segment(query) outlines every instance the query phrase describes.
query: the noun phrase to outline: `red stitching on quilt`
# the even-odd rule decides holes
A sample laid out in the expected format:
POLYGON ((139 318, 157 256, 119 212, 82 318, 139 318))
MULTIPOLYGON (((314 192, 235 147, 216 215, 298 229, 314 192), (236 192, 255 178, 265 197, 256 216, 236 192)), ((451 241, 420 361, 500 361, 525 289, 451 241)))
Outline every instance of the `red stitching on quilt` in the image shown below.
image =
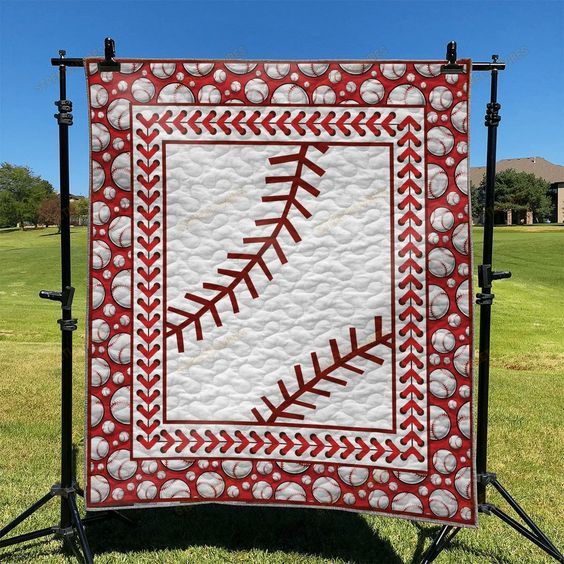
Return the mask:
POLYGON ((386 460, 389 464, 402 453, 389 438, 384 441, 384 446, 373 437, 367 442, 357 436, 353 441, 345 436, 334 438, 330 434, 320 435, 313 433, 308 435, 298 431, 292 435, 282 431, 277 434, 270 431, 264 431, 264 437, 255 431, 249 430, 246 434, 239 430, 230 433, 224 430, 215 433, 208 429, 202 435, 192 428, 187 434, 180 430, 175 430, 173 435, 164 429, 160 434, 162 445, 160 449, 163 454, 174 448, 175 453, 187 456, 209 454, 218 449, 223 454, 233 453, 255 455, 263 451, 267 456, 276 453, 284 455, 293 450, 296 456, 311 457, 317 457, 321 455, 330 458, 337 455, 344 460, 353 456, 358 462, 368 457, 373 463, 385 455, 386 460))
POLYGON ((414 384, 423 384, 423 379, 416 369, 421 370, 424 366, 418 356, 425 350, 416 338, 423 337, 423 330, 418 324, 424 319, 413 305, 422 306, 423 302, 415 290, 421 290, 422 285, 414 274, 423 272, 413 257, 422 258, 422 253, 418 247, 423 238, 415 227, 422 225, 422 220, 417 217, 415 210, 419 211, 423 207, 412 194, 421 194, 422 190, 413 177, 420 179, 422 174, 413 163, 418 163, 422 160, 413 147, 418 147, 422 144, 413 133, 412 128, 417 131, 422 128, 412 116, 407 116, 398 125, 398 130, 405 132, 398 141, 398 147, 404 148, 398 155, 398 162, 405 163, 398 173, 403 182, 397 191, 403 196, 397 207, 404 212, 397 222, 403 229, 398 238, 402 245, 398 255, 404 259, 398 270, 404 275, 397 285, 403 292, 399 298, 399 305, 406 306, 399 316, 400 320, 406 323, 399 331, 400 336, 407 338, 399 348, 400 353, 407 353, 399 363, 402 368, 409 367, 406 373, 400 377, 400 382, 409 384, 400 394, 400 398, 408 400, 401 408, 400 413, 406 417, 400 424, 400 429, 409 431, 399 440, 402 445, 410 445, 400 456, 405 460, 413 455, 420 461, 424 460, 422 453, 417 449, 425 444, 415 430, 424 431, 424 426, 415 415, 423 416, 424 411, 414 399, 423 400, 423 395, 414 384))
POLYGON ((259 110, 226 110, 220 113, 216 110, 196 109, 189 113, 184 110, 180 111, 176 117, 172 119, 173 114, 170 110, 166 112, 156 121, 169 135, 175 128, 183 134, 187 133, 189 129, 199 136, 204 130, 213 135, 220 129, 227 135, 231 134, 233 129, 243 136, 250 132, 256 135, 262 134, 259 124, 269 135, 275 135, 278 131, 287 136, 296 133, 304 136, 308 131, 318 135, 323 131, 333 136, 339 131, 343 134, 349 136, 353 130, 362 136, 370 132, 376 136, 380 135, 383 128, 392 138, 396 133, 392 126, 392 122, 396 116, 395 112, 388 112, 384 119, 379 111, 367 112, 362 111, 352 120, 352 114, 345 110, 337 119, 338 113, 334 111, 328 111, 322 120, 320 111, 315 111, 309 115, 303 110, 299 111, 292 118, 292 112, 288 110, 270 110, 263 118, 259 110))
POLYGON ((137 284, 140 294, 137 303, 142 311, 136 317, 143 325, 145 329, 138 329, 137 333, 145 343, 137 346, 141 358, 136 363, 141 373, 137 374, 136 379, 145 390, 138 390, 137 395, 143 403, 137 406, 137 412, 143 418, 136 421, 138 426, 146 435, 137 435, 136 439, 147 449, 151 448, 159 441, 159 434, 150 436, 160 424, 160 420, 154 418, 160 410, 160 405, 151 405, 161 393, 153 387, 161 380, 158 371, 161 362, 153 358, 161 346, 151 344, 160 334, 160 330, 153 328, 160 318, 159 314, 155 311, 162 301, 154 296, 161 284, 154 281, 161 269, 153 264, 160 258, 160 253, 155 250, 161 239, 155 234, 161 225, 154 219, 161 209, 155 203, 160 195, 159 191, 154 188, 160 179, 159 175, 153 174, 161 163, 153 157, 158 153, 158 144, 150 145, 160 133, 155 128, 151 133, 151 128, 159 121, 157 113, 147 119, 141 114, 136 116, 146 129, 137 129, 137 135, 145 142, 136 147, 145 160, 139 159, 136 163, 144 174, 137 175, 137 179, 143 188, 136 191, 141 204, 136 208, 142 219, 136 224, 142 234, 137 239, 140 249, 136 256, 142 264, 136 271, 143 280, 137 284))
POLYGON ((329 341, 334 362, 322 370, 316 352, 311 352, 311 359, 315 376, 305 382, 301 364, 294 365, 296 382, 298 386, 295 392, 290 394, 283 380, 279 379, 277 383, 284 400, 275 406, 266 396, 260 397, 271 413, 265 419, 256 408, 251 409, 253 414, 259 423, 273 423, 280 419, 288 419, 303 420, 305 416, 290 410, 294 407, 300 407, 312 410, 316 409, 316 404, 311 401, 304 401, 303 396, 308 393, 319 396, 329 397, 331 392, 319 387, 331 383, 340 386, 346 386, 348 381, 332 374, 340 368, 361 376, 365 371, 349 363, 355 359, 363 358, 379 365, 383 364, 384 360, 368 351, 379 345, 383 345, 392 348, 392 333, 382 335, 382 317, 375 317, 374 339, 360 346, 357 341, 356 329, 349 328, 350 342, 350 352, 342 356, 337 342, 334 338, 329 341))
POLYGON ((227 254, 228 259, 247 261, 241 269, 218 268, 218 274, 233 279, 226 285, 209 282, 203 283, 203 289, 216 292, 213 297, 205 297, 189 292, 185 294, 184 298, 201 307, 195 311, 171 307, 167 310, 185 318, 181 323, 166 322, 166 337, 176 336, 178 352, 184 352, 185 348, 183 330, 193 324, 197 341, 203 339, 201 319, 206 313, 210 313, 217 327, 223 326, 216 304, 225 297, 229 298, 233 313, 239 313, 239 306, 235 292, 236 288, 243 282, 253 300, 259 296, 251 276, 253 270, 257 265, 269 281, 273 278, 264 257, 265 253, 272 248, 283 265, 287 260, 278 238, 284 228, 297 244, 301 239, 290 218, 290 213, 293 207, 307 219, 312 215, 297 198, 301 188, 314 197, 319 196, 319 190, 306 181, 303 177, 304 166, 320 177, 326 172, 306 157, 308 149, 312 147, 324 154, 328 149, 327 144, 302 144, 297 153, 273 157, 269 159, 271 165, 296 162, 295 174, 291 175, 265 177, 266 184, 290 183, 289 193, 280 193, 261 197, 263 202, 286 201, 285 207, 280 217, 263 218, 255 221, 256 226, 273 226, 272 232, 268 235, 259 237, 247 237, 242 240, 245 245, 261 244, 256 252, 231 252, 227 254))

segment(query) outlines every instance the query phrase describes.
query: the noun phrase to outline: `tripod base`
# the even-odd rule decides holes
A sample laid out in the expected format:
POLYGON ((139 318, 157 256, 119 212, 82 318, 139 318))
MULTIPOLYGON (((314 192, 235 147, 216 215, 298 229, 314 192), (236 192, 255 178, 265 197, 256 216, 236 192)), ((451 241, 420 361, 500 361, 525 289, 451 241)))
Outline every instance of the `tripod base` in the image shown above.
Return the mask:
POLYGON ((83 496, 84 492, 76 485, 64 489, 60 484, 55 484, 50 491, 18 516, 10 523, 0 530, 0 548, 14 545, 52 535, 56 538, 61 539, 65 548, 73 552, 79 560, 89 564, 93 563, 93 558, 86 534, 85 525, 90 522, 99 521, 114 517, 132 524, 129 518, 115 511, 110 511, 106 513, 99 513, 81 518, 76 501, 78 495, 83 496), (57 525, 22 534, 5 539, 6 535, 34 513, 55 497, 59 497, 61 504, 61 513, 68 516, 68 522, 61 522, 57 525))
MULTIPOLYGON (((559 562, 564 562, 564 557, 551 541, 540 529, 504 487, 499 482, 494 474, 488 473, 480 477, 480 481, 485 485, 491 484, 507 502, 524 523, 524 525, 496 506, 488 503, 479 504, 478 511, 488 515, 495 515, 519 533, 559 562)), ((428 564, 434 561, 461 529, 456 527, 448 525, 442 527, 430 546, 421 559, 420 564, 428 564)))

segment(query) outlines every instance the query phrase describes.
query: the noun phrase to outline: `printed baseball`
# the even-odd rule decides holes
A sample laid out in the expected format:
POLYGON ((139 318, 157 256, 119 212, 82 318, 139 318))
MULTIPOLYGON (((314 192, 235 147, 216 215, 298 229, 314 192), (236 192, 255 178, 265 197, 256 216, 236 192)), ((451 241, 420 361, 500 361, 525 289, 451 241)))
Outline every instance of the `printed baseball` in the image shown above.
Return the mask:
POLYGON ((448 450, 444 449, 440 449, 434 453, 433 458, 433 464, 436 470, 442 474, 449 474, 453 472, 457 466, 457 462, 456 458, 453 453, 448 450))
POLYGON ((213 85, 204 85, 198 93, 198 100, 200 103, 213 104, 217 104, 221 102, 221 94, 218 88, 213 85))
POLYGON ((271 103, 276 104, 307 104, 309 100, 306 92, 300 86, 293 84, 284 84, 276 89, 273 93, 271 99, 271 103))
POLYGON ((336 100, 336 95, 333 89, 326 85, 322 85, 315 89, 312 95, 312 99, 313 103, 321 105, 326 104, 334 104, 336 100))
POLYGON ((93 123, 91 130, 91 143, 92 151, 97 152, 102 151, 107 148, 110 142, 110 134, 108 129, 105 125, 98 123, 93 123))
POLYGON ((367 103, 371 104, 375 104, 381 101, 384 95, 385 91, 384 87, 381 82, 375 79, 366 79, 361 85, 359 90, 362 100, 367 103))
POLYGON ((265 63, 264 67, 266 74, 271 78, 277 80, 284 78, 289 72, 290 68, 290 64, 284 63, 265 63))
POLYGON ((131 86, 131 92, 135 100, 141 103, 147 103, 154 97, 155 93, 155 87, 152 82, 152 81, 146 78, 141 78, 136 80, 135 80, 131 86))
POLYGON ((368 499, 369 505, 373 508, 377 510, 383 510, 387 508, 389 504, 389 499, 385 492, 381 490, 374 490, 369 494, 368 499))
POLYGON ((123 98, 118 98, 110 103, 107 110, 107 117, 110 124, 113 127, 118 130, 127 130, 130 126, 130 102, 123 98))
POLYGON ((431 405, 429 410, 430 412, 430 435, 432 440, 440 440, 445 438, 449 434, 451 426, 450 419, 447 413, 440 407, 431 405))
POLYGON ((437 352, 442 353, 447 353, 453 350, 456 344, 456 340, 452 332, 447 329, 437 329, 433 334, 431 340, 432 345, 437 352))
POLYGON ((110 328, 107 322, 101 319, 93 319, 91 326, 91 338, 94 343, 100 343, 104 341, 109 337, 110 333, 110 328))
POLYGON ((469 345, 463 345, 456 350, 453 356, 453 363, 456 370, 460 375, 467 377, 469 376, 470 368, 470 364, 469 345))
POLYGON ((421 501, 415 494, 406 492, 401 492, 394 497, 392 501, 392 510, 399 512, 403 512, 415 514, 419 514, 423 513, 423 506, 421 501))
POLYGON ((254 484, 251 491, 254 498, 257 499, 266 500, 271 498, 273 494, 273 490, 272 485, 265 481, 259 481, 254 484))
POLYGON ((394 88, 390 93, 387 100, 388 104, 405 105, 423 105, 425 102, 425 98, 422 92, 415 86, 411 84, 403 84, 394 88))
POLYGON ((352 486, 359 486, 366 482, 369 476, 369 470, 366 468, 358 467, 340 466, 338 469, 338 474, 341 480, 346 484, 352 486))
POLYGON ((405 74, 406 70, 406 65, 402 63, 385 63, 380 65, 380 70, 383 76, 391 80, 396 80, 400 78, 405 74))
POLYGON ((454 145, 454 137, 450 130, 443 126, 437 126, 430 129, 427 134, 427 145, 429 152, 436 156, 443 156, 448 154, 452 149, 454 145))
POLYGON ((90 478, 90 499, 92 503, 100 503, 106 500, 110 492, 110 485, 107 479, 100 475, 95 475, 90 478))
POLYGON ((437 489, 430 494, 429 499, 429 505, 432 512, 439 517, 445 518, 454 516, 458 508, 458 504, 454 495, 450 491, 443 489, 437 489))
POLYGON ((440 207, 432 211, 430 219, 432 227, 437 231, 441 232, 445 232, 451 230, 455 222, 455 218, 451 211, 448 208, 440 207))
POLYGON ((137 461, 131 460, 129 451, 125 449, 121 449, 112 453, 109 457, 107 463, 107 468, 108 472, 114 479, 122 481, 126 480, 132 477, 137 470, 137 461))
POLYGON ((209 62, 200 62, 196 63, 184 63, 183 66, 184 68, 190 75, 199 77, 207 75, 213 70, 214 63, 209 62))
POLYGON ((458 427, 460 431, 466 438, 470 438, 470 427, 471 423, 470 416, 470 403, 466 401, 459 410, 457 416, 457 421, 458 427))
POLYGON ((456 263, 453 253, 447 248, 440 247, 431 250, 428 255, 428 266, 429 270, 434 276, 442 278, 449 276, 454 270, 456 263))
POLYGON ((319 503, 332 504, 337 502, 341 494, 341 490, 337 481, 329 477, 323 477, 316 479, 312 486, 312 493, 314 497, 319 503))
POLYGON ((222 462, 222 467, 225 473, 230 477, 240 479, 245 477, 249 475, 253 469, 253 465, 251 461, 239 460, 227 460, 222 462))
POLYGON ((283 482, 276 488, 275 495, 275 499, 282 501, 297 502, 304 503, 306 500, 306 494, 304 489, 300 485, 295 482, 283 482))
POLYGON ((90 450, 90 457, 94 460, 100 460, 104 458, 108 455, 109 451, 109 443, 104 437, 95 436, 91 439, 90 450))
POLYGON ((253 103, 260 103, 264 102, 267 98, 269 94, 269 90, 267 85, 265 81, 259 78, 255 78, 250 80, 245 86, 245 94, 248 100, 253 103))
POLYGON ((120 216, 111 221, 109 228, 109 236, 111 241, 118 247, 129 247, 131 244, 131 218, 124 216, 120 216))
POLYGON ((195 100, 193 93, 188 87, 180 83, 174 83, 164 86, 159 92, 157 100, 160 103, 170 103, 172 104, 193 103, 195 100))
POLYGON ((109 97, 106 89, 101 85, 95 84, 90 87, 90 103, 93 108, 99 108, 104 106, 107 102, 109 97))
POLYGON ((163 483, 160 489, 159 495, 161 499, 185 499, 191 497, 189 486, 182 480, 178 479, 172 479, 163 483))
POLYGON ((153 75, 158 78, 163 79, 167 78, 171 76, 175 73, 176 69, 176 63, 151 63, 150 68, 153 75))
POLYGON ((115 420, 121 423, 126 424, 130 423, 131 418, 130 409, 131 411, 130 396, 130 387, 126 386, 118 389, 113 395, 110 401, 110 410, 115 420))
POLYGON ((442 369, 436 369, 432 371, 429 377, 429 387, 432 394, 436 397, 442 399, 450 397, 455 393, 457 385, 456 378, 449 370, 441 368, 442 369))
POLYGON ((450 89, 443 86, 436 86, 430 93, 429 97, 429 101, 431 105, 435 110, 439 111, 443 111, 447 109, 452 105, 453 101, 453 97, 452 93, 450 89))
POLYGON ((217 472, 206 472, 201 475, 196 482, 196 490, 199 495, 204 498, 218 498, 223 492, 225 485, 223 478, 217 472))

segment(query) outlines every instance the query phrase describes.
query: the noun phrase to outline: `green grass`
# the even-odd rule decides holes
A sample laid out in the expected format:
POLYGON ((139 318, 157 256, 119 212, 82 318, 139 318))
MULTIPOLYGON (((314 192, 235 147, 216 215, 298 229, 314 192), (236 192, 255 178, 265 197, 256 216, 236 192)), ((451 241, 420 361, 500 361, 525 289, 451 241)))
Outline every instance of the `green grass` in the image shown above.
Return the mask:
MULTIPOLYGON (((501 480, 558 546, 564 545, 563 485, 564 435, 563 431, 564 315, 564 228, 559 227, 497 228, 495 239, 495 269, 512 269, 513 278, 495 283, 496 298, 493 310, 490 427, 490 470, 497 472, 501 480)), ((165 509, 133 512, 138 524, 132 529, 114 522, 91 526, 89 538, 100 562, 254 562, 283 563, 346 562, 408 562, 428 541, 436 528, 396 519, 378 518, 334 511, 214 506, 199 506, 177 510, 165 509)), ((59 442, 59 337, 57 304, 37 299, 38 290, 59 288, 59 239, 54 230, 0 231, 0 524, 4 524, 40 496, 57 480, 59 442)), ((437 562, 465 563, 482 562, 551 562, 544 554, 495 518, 482 516, 478 530, 462 530, 437 562)), ((83 428, 83 387, 86 230, 73 229, 73 278, 76 286, 75 309, 81 328, 75 333, 74 436, 80 442, 83 428)), ((0 562, 66 562, 57 542, 34 542, 25 547, 0 550, 0 562)), ((26 522, 21 531, 44 527, 57 521, 57 504, 53 502, 26 522)), ((475 251, 479 258, 482 230, 475 230, 475 251)))

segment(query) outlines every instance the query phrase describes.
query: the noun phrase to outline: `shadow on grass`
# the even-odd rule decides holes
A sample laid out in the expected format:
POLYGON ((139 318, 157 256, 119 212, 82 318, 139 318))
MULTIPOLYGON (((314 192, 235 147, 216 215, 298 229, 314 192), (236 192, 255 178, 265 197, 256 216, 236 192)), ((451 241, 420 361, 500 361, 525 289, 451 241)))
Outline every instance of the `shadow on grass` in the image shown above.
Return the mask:
MULTIPOLYGON (((462 539, 459 532, 444 548, 442 552, 448 554, 449 550, 459 549, 476 557, 476 562, 495 562, 501 564, 509 564, 515 561, 499 553, 493 555, 491 550, 484 550, 471 546, 462 539)), ((440 526, 433 527, 425 526, 418 522, 413 523, 418 532, 417 533, 418 538, 413 557, 413 562, 416 563, 420 562, 424 554, 431 544, 432 540, 437 536, 441 528, 440 526)))
POLYGON ((131 526, 114 520, 93 524, 89 527, 88 535, 93 552, 99 556, 109 552, 129 552, 168 549, 186 549, 192 546, 209 546, 234 551, 263 550, 269 553, 280 551, 321 557, 329 560, 339 558, 348 562, 369 563, 377 562, 394 564, 402 562, 388 541, 377 535, 359 514, 337 511, 326 511, 292 508, 240 507, 207 505, 180 509, 152 509, 123 513, 135 520, 135 525, 131 526))

